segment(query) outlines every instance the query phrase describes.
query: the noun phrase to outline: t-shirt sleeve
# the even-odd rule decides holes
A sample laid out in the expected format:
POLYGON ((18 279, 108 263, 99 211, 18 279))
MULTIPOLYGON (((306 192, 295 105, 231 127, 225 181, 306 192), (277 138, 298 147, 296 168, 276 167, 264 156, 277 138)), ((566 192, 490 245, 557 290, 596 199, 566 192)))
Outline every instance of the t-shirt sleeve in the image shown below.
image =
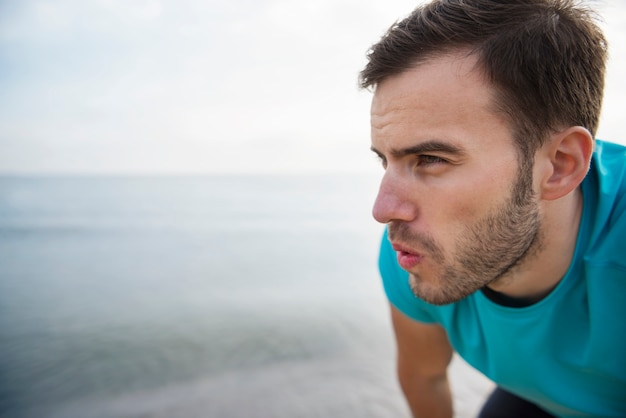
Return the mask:
POLYGON ((428 304, 414 295, 410 287, 408 273, 400 267, 397 261, 396 253, 393 249, 387 237, 387 232, 385 229, 381 244, 379 256, 379 268, 383 283, 384 290, 388 299, 393 306, 409 317, 418 321, 428 323, 432 323, 436 321, 429 311, 428 304))

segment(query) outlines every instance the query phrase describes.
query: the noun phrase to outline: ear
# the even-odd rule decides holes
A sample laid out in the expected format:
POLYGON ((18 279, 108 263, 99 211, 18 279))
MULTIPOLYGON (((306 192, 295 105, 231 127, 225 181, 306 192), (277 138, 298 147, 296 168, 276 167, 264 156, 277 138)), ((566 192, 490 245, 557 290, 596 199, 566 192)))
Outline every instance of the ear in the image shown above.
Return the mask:
POLYGON ((545 173, 541 186, 541 197, 546 200, 556 200, 570 193, 578 187, 588 172, 594 147, 594 140, 588 130, 578 125, 552 135, 547 147, 544 157, 549 169, 545 173))

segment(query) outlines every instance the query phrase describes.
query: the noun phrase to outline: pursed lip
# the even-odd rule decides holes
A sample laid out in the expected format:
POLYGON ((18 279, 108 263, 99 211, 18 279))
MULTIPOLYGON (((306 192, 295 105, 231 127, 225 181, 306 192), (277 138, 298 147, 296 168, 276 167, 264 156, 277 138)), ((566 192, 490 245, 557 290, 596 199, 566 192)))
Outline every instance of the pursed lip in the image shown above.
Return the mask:
POLYGON ((392 247, 396 252, 399 265, 404 269, 407 270, 414 267, 422 261, 423 257, 421 254, 400 243, 392 243, 392 247))

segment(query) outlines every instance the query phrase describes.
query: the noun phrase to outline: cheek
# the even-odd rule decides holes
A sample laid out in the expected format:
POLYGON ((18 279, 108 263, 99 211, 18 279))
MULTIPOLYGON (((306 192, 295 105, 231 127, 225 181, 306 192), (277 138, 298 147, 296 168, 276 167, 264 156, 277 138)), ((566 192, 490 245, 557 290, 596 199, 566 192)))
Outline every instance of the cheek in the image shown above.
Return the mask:
POLYGON ((483 217, 488 205, 485 201, 485 198, 474 192, 470 189, 464 190, 456 190, 450 191, 442 190, 428 199, 423 211, 422 221, 429 234, 433 236, 440 245, 450 248, 458 239, 459 235, 465 231, 479 219, 483 217))
POLYGON ((509 155, 505 158, 500 156, 494 164, 492 159, 482 159, 471 164, 459 167, 445 176, 424 185, 424 195, 421 200, 422 213, 426 226, 434 236, 439 236, 440 239, 451 239, 461 231, 465 230, 503 205, 510 197, 517 178, 518 165, 515 155, 509 155))
POLYGON ((502 176, 499 180, 490 174, 483 177, 475 177, 469 180, 465 179, 454 187, 442 188, 425 200, 432 220, 446 230, 453 229, 457 230, 466 228, 483 218, 506 202, 511 194, 513 183, 508 181, 503 181, 502 176))

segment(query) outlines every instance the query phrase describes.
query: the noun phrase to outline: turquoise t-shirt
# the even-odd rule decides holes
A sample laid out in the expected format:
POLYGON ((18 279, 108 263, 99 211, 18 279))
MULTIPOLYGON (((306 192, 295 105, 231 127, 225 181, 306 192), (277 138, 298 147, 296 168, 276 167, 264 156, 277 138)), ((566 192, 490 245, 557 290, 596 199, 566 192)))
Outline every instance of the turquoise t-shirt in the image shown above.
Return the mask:
POLYGON ((386 294, 391 303, 406 315, 421 322, 437 323, 445 328, 452 346, 466 361, 500 386, 539 405, 553 414, 562 417, 626 417, 626 147, 597 140, 589 174, 582 183, 584 206, 574 257, 568 271, 557 287, 541 301, 528 307, 514 308, 496 304, 479 291, 456 303, 443 306, 430 305, 414 296, 408 284, 408 273, 398 265, 396 255, 385 234, 382 242, 379 265, 386 294))

